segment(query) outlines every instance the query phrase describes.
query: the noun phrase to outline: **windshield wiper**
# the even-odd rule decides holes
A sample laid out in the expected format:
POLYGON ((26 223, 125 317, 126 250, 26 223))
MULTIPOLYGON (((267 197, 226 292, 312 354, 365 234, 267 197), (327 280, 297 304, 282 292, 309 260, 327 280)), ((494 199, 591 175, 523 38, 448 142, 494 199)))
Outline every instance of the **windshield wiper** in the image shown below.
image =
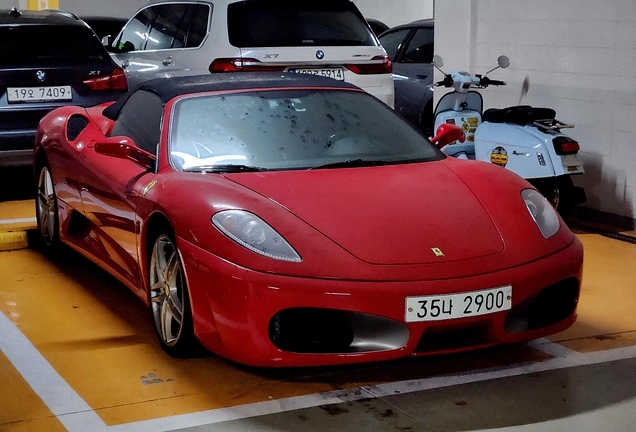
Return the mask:
POLYGON ((267 169, 253 166, 242 165, 232 164, 218 164, 216 165, 206 165, 191 167, 187 168, 182 171, 187 172, 202 172, 225 173, 250 172, 255 172, 268 171, 267 169))
POLYGON ((391 164, 395 162, 381 161, 383 160, 371 160, 355 159, 353 160, 348 160, 344 161, 336 162, 320 165, 310 168, 311 169, 323 169, 338 168, 359 167, 378 166, 391 164))

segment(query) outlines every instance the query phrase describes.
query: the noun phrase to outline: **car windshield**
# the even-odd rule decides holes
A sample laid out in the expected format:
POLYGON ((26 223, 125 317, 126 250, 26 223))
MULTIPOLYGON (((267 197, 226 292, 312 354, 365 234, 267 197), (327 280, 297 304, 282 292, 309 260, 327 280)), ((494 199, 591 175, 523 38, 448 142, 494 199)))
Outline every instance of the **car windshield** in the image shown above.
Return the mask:
POLYGON ((439 160, 444 157, 428 140, 380 101, 364 92, 347 90, 274 90, 218 95, 203 95, 186 97, 175 102, 171 116, 170 153, 171 163, 177 170, 207 172, 243 172, 247 171, 355 167, 439 160))
POLYGON ((3 55, 0 59, 0 66, 24 67, 37 66, 44 66, 102 60, 108 56, 98 39, 88 27, 72 26, 37 25, 24 25, 20 26, 6 26, 0 27, 0 51, 3 55))
POLYGON ((364 19, 359 13, 351 1, 314 0, 306 1, 274 0, 256 2, 248 1, 233 3, 228 6, 228 27, 230 43, 237 47, 267 47, 320 45, 327 46, 376 45, 375 39, 369 30, 364 19))

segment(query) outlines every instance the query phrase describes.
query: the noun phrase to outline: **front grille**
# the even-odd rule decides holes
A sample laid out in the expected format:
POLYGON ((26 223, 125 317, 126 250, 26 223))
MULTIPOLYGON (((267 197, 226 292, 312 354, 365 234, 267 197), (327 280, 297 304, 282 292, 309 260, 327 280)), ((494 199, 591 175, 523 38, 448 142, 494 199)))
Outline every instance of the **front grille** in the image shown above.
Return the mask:
POLYGON ((579 294, 579 281, 575 278, 567 278, 544 289, 536 295, 522 302, 511 309, 508 313, 505 320, 504 325, 506 332, 512 334, 542 328, 559 322, 565 319, 574 313, 578 302, 579 294))
POLYGON ((451 350, 481 346, 489 343, 488 334, 489 336, 489 325, 480 323, 467 326, 462 326, 461 328, 435 327, 426 328, 415 350, 416 353, 422 353, 451 350))

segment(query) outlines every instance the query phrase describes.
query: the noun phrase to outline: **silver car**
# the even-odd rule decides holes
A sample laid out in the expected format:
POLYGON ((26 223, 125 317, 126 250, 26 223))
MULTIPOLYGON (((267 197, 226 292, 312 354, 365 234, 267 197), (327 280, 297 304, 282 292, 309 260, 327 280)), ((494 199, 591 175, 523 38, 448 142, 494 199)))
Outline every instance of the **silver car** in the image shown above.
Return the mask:
POLYGON ((200 1, 166 0, 152 2, 139 10, 128 22, 109 47, 113 57, 124 69, 131 85, 153 78, 214 73, 253 71, 280 71, 320 75, 352 83, 365 90, 392 106, 394 101, 394 88, 391 76, 391 61, 354 3, 348 0, 310 0, 304 1, 282 0, 212 0, 200 1))
POLYGON ((394 27, 380 34, 379 39, 391 59, 393 66, 393 75, 395 86, 395 110, 429 137, 433 135, 433 72, 432 59, 434 51, 434 20, 421 20, 407 24, 394 27))

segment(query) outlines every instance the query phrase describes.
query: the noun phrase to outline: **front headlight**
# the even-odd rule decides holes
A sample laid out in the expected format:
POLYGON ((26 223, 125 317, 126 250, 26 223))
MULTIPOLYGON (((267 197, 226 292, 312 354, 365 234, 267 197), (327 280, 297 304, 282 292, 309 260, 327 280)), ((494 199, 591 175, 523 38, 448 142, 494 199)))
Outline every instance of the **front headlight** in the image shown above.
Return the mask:
POLYGON ((549 202, 538 192, 532 189, 524 189, 521 194, 524 201, 533 219, 544 237, 549 238, 553 236, 559 231, 560 225, 560 220, 555 210, 549 202))
POLYGON ((284 238, 265 222, 255 215, 249 212, 241 210, 225 210, 213 215, 211 220, 213 225, 218 228, 221 232, 242 246, 252 251, 273 259, 294 262, 301 262, 302 258, 298 254, 287 242, 284 238))

